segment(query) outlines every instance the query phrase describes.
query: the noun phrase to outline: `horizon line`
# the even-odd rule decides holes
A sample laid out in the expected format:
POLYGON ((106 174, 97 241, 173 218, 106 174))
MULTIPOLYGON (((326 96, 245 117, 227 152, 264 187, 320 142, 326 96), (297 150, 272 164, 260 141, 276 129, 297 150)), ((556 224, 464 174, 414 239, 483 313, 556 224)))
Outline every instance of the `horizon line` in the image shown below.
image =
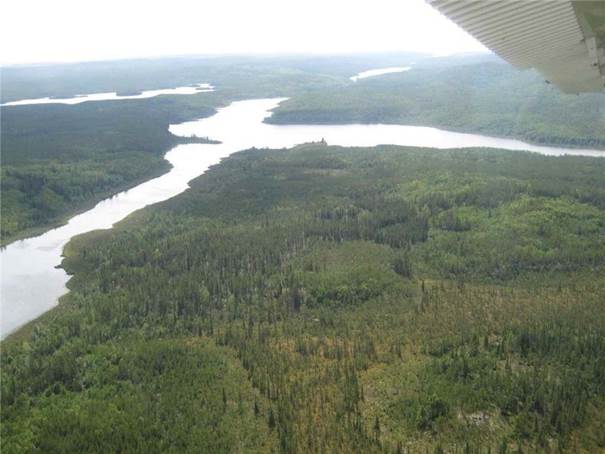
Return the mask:
POLYGON ((303 57, 337 57, 361 55, 410 54, 422 55, 431 58, 470 55, 483 55, 494 54, 489 49, 481 50, 442 53, 432 52, 425 52, 406 50, 386 50, 364 51, 345 51, 329 53, 325 52, 296 51, 288 52, 236 52, 214 53, 197 53, 144 55, 123 57, 76 60, 58 60, 42 61, 20 62, 0 62, 0 68, 6 68, 63 65, 90 63, 115 62, 135 60, 157 60, 175 58, 210 58, 233 57, 286 57, 290 56, 303 57))

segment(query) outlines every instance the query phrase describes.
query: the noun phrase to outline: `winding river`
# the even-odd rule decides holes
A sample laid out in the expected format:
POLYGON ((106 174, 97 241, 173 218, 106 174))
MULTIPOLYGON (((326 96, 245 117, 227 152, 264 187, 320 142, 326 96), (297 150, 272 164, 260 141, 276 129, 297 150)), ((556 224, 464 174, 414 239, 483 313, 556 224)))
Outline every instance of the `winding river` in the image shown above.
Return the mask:
POLYGON ((294 125, 284 126, 267 124, 262 121, 284 99, 259 99, 236 102, 219 110, 216 115, 203 119, 170 126, 170 131, 176 135, 208 137, 219 140, 221 144, 195 144, 179 145, 168 151, 165 157, 173 166, 169 172, 101 202, 91 209, 70 219, 66 225, 49 231, 39 236, 11 243, 0 252, 0 261, 2 269, 0 292, 0 334, 2 338, 29 321, 36 318, 56 305, 58 298, 66 292, 67 274, 59 268, 63 247, 75 235, 98 229, 107 229, 131 213, 147 205, 171 198, 187 189, 189 181, 205 172, 209 167, 234 152, 255 146, 276 148, 289 147, 300 143, 325 139, 329 144, 340 145, 374 146, 380 144, 391 144, 438 148, 485 147, 532 151, 548 155, 561 155, 566 154, 596 156, 605 156, 604 151, 556 148, 526 144, 520 141, 444 131, 435 128, 393 125, 294 125))

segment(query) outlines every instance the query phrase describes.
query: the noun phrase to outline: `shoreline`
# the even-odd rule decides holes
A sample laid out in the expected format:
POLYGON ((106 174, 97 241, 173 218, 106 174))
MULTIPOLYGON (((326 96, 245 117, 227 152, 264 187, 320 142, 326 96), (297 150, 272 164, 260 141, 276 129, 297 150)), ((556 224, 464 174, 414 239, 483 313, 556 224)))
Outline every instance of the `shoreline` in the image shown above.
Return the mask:
POLYGON ((263 121, 264 123, 277 126, 349 126, 353 125, 372 126, 384 125, 395 126, 408 126, 438 129, 442 131, 456 133, 475 135, 504 140, 513 140, 521 142, 534 146, 575 150, 591 150, 605 153, 605 143, 602 145, 582 145, 564 144, 552 142, 540 142, 519 136, 512 136, 500 135, 463 128, 457 128, 440 125, 434 125, 392 122, 362 122, 358 121, 354 122, 338 122, 334 121, 328 122, 308 122, 272 121, 266 121, 275 117, 272 115, 263 121))
MULTIPOLYGON (((61 261, 55 265, 55 268, 59 267, 62 268, 61 264, 66 256, 65 254, 74 238, 80 235, 87 234, 96 231, 102 231, 106 232, 111 230, 116 224, 124 221, 125 219, 129 219, 132 214, 147 206, 154 204, 165 199, 159 199, 161 200, 154 201, 132 211, 122 218, 117 220, 110 227, 96 228, 89 230, 74 234, 68 238, 61 250, 61 261)), ((65 286, 68 290, 67 292, 62 294, 54 301, 55 305, 51 307, 37 317, 34 318, 13 330, 8 332, 2 341, 11 338, 19 333, 33 322, 37 321, 46 314, 52 312, 54 308, 63 307, 64 297, 69 294, 69 282, 71 281, 71 277, 65 270, 65 272, 68 277, 65 286)), ((169 151, 175 147, 184 143, 199 143, 210 144, 220 142, 217 140, 210 140, 206 138, 201 138, 197 136, 181 136, 176 134, 172 134, 175 136, 175 144, 167 151, 169 151)), ((439 148, 435 146, 419 146, 400 144, 395 143, 394 146, 410 146, 414 147, 441 150, 467 148, 479 148, 474 146, 459 147, 455 146, 439 148)), ((258 125, 263 125, 263 119, 251 117, 253 118, 250 120, 244 118, 248 121, 253 121, 253 123, 247 124, 254 132, 258 125)), ((166 159, 166 155, 163 157, 170 167, 167 172, 162 173, 160 176, 170 172, 170 169, 175 167, 166 159)), ((225 144, 229 147, 238 147, 242 144, 238 142, 232 145, 228 140, 225 144)), ((232 154, 247 148, 235 148, 228 154, 232 154)), ((253 99, 248 101, 255 102, 268 101, 266 99, 253 99)), ((187 190, 189 186, 181 191, 169 197, 169 199, 187 190)), ((288 134, 288 140, 299 140, 295 135, 292 139, 288 134)), ((506 148, 499 147, 501 148, 491 146, 490 148, 506 150, 506 148)), ((522 151, 514 148, 510 148, 509 151, 522 151)), ((204 117, 197 120, 204 120, 212 117, 204 117)), ((152 179, 147 178, 142 181, 144 183, 152 179)), ((549 155, 545 153, 540 153, 544 156, 548 157, 549 155)), ((130 188, 137 187, 130 183, 130 188)), ((189 123, 189 120, 178 124, 189 123)), ((294 145, 288 145, 284 148, 289 148, 294 145)), ((225 137, 220 135, 219 139, 224 139, 225 137)), ((241 121, 237 116, 234 120, 241 121)), ((251 136, 252 139, 256 140, 255 136, 251 136)), ((333 143, 333 145, 341 145, 338 143, 333 143)), ((259 146, 263 147, 263 144, 256 144, 259 146)), ((197 176, 201 175, 207 170, 205 170, 197 176)), ((271 112, 270 108, 265 112, 271 112)), ((271 125, 268 121, 264 123, 271 125)), ((600 152, 600 150, 593 150, 596 152, 600 152)), ((524 152, 531 152, 530 149, 524 152)), ((605 153, 601 156, 605 158, 605 153)), ((209 132, 211 135, 216 133, 209 132)), ((550 155, 550 157, 555 157, 557 156, 550 155)), ((254 146, 256 145, 248 144, 250 146, 254 146)), ((245 108, 243 112, 247 112, 245 108)), ((116 195, 114 193, 111 198, 116 195)))

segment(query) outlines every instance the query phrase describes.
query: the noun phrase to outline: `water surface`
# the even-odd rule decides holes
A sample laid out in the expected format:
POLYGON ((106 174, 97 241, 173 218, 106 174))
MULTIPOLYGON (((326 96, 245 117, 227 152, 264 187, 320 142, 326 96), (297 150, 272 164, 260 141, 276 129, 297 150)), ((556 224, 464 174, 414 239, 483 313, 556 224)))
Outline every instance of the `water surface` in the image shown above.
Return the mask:
POLYGON ((361 72, 354 76, 350 77, 350 81, 351 80, 355 82, 361 79, 369 78, 370 77, 374 77, 386 74, 404 72, 409 70, 412 68, 409 66, 405 66, 403 67, 392 67, 377 69, 369 70, 361 72))
POLYGON ((324 140, 333 145, 373 146, 380 144, 391 144, 438 148, 487 147, 532 151, 548 155, 572 154, 576 155, 605 156, 605 152, 596 150, 582 150, 530 145, 520 141, 444 131, 434 128, 396 125, 273 125, 262 122, 283 99, 262 99, 236 102, 220 110, 212 117, 170 126, 170 131, 176 135, 207 137, 220 140, 221 144, 190 144, 176 146, 164 156, 173 166, 169 172, 101 202, 92 209, 70 219, 67 224, 39 236, 11 243, 0 252, 2 271, 0 291, 0 336, 4 337, 17 328, 55 306, 58 298, 66 292, 67 273, 55 266, 60 265, 63 246, 75 235, 98 229, 106 229, 133 212, 147 205, 167 199, 187 190, 189 181, 205 172, 209 167, 234 152, 253 147, 283 148, 306 142, 324 140))
POLYGON ((90 101, 122 100, 129 99, 140 99, 149 98, 161 95, 189 95, 204 92, 209 92, 215 90, 210 84, 204 83, 194 85, 167 89, 149 90, 133 95, 119 95, 115 92, 110 92, 80 95, 67 98, 48 98, 50 97, 31 99, 27 99, 9 102, 0 105, 2 106, 13 106, 39 104, 67 104, 72 105, 90 101))

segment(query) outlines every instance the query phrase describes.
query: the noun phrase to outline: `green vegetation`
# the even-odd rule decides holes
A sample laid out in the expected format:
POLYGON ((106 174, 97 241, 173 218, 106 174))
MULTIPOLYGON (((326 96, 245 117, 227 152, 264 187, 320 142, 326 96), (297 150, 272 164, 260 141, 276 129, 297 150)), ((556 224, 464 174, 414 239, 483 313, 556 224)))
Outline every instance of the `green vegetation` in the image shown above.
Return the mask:
POLYGON ((64 221, 76 212, 90 207, 98 201, 168 170, 169 165, 163 158, 164 152, 178 143, 191 140, 174 137, 168 131, 167 125, 212 115, 216 108, 237 99, 274 96, 282 96, 286 93, 299 93, 304 87, 333 86, 335 77, 308 73, 297 69, 263 65, 249 66, 246 59, 236 65, 231 61, 196 63, 193 68, 182 63, 173 68, 164 60, 126 67, 124 63, 54 66, 36 72, 30 68, 3 68, 3 84, 9 84, 8 94, 22 92, 22 96, 71 95, 80 92, 123 90, 138 82, 140 87, 156 88, 167 82, 177 69, 189 70, 171 82, 200 81, 202 76, 212 77, 219 87, 217 92, 183 96, 165 96, 141 100, 90 102, 74 105, 34 105, 2 108, 1 122, 2 174, 2 190, 1 245, 64 221), (45 88, 50 91, 28 92, 45 88), (157 73, 145 73, 155 69, 157 73))
POLYGON ((440 127, 445 129, 522 139, 531 142, 574 147, 605 148, 605 97, 602 93, 575 95, 564 95, 555 87, 546 84, 540 75, 532 71, 523 72, 493 58, 485 58, 481 61, 453 58, 442 61, 422 61, 408 72, 366 79, 331 91, 320 90, 300 96, 294 96, 279 107, 269 121, 273 123, 390 123, 440 127))
POLYGON ((187 103, 168 97, 139 102, 94 102, 71 106, 60 105, 28 106, 3 109, 1 120, 2 167, 1 172, 2 209, 1 228, 2 244, 62 221, 76 211, 87 208, 102 199, 168 170, 169 164, 162 157, 169 148, 184 140, 168 133, 168 125, 174 120, 213 115, 216 100, 201 94, 188 97, 187 103))
POLYGON ((324 57, 243 57, 182 58, 2 68, 2 101, 48 96, 56 97, 95 92, 117 91, 123 93, 208 82, 217 87, 217 92, 186 96, 165 96, 143 100, 94 102, 77 105, 38 105, 2 108, 1 122, 2 172, 2 195, 1 244, 47 229, 104 198, 166 171, 168 166, 161 156, 179 140, 167 132, 168 124, 211 115, 216 107, 223 106, 234 100, 259 97, 292 97, 277 109, 269 121, 276 123, 399 123, 436 126, 448 129, 520 138, 539 143, 605 148, 605 98, 600 94, 576 96, 562 95, 533 72, 521 72, 492 57, 458 57, 434 59, 412 54, 371 55, 324 57), (365 69, 406 64, 418 62, 410 72, 353 82, 348 77, 365 69))
POLYGON ((2 343, 2 451, 241 452, 564 452, 596 452, 605 449, 605 163, 598 158, 548 157, 528 153, 473 149, 438 151, 399 147, 343 148, 310 143, 290 150, 250 150, 231 156, 192 183, 192 188, 171 200, 135 213, 112 230, 95 232, 74 239, 67 247, 64 267, 72 273, 71 292, 55 310, 2 343))
POLYGON ((16 100, 46 97, 68 97, 80 94, 111 92, 134 94, 147 90, 185 86, 204 82, 213 84, 221 89, 246 86, 249 93, 265 88, 285 87, 286 80, 290 95, 298 88, 317 88, 329 82, 333 85, 347 83, 350 76, 367 69, 406 64, 424 56, 410 53, 390 54, 368 54, 333 56, 274 56, 270 57, 252 56, 181 57, 156 59, 128 60, 46 65, 3 67, 0 83, 2 103, 16 100))
MULTIPOLYGON (((430 151, 399 147, 343 148, 312 144, 288 150, 249 150, 230 157, 197 180, 185 194, 131 216, 112 231, 92 232, 69 243, 64 266, 74 277, 60 306, 2 343, 2 410, 1 447, 3 452, 451 452, 596 452, 605 448, 605 161, 591 158, 553 157, 493 150, 430 151)), ((491 58, 419 60, 413 71, 353 83, 347 78, 361 70, 407 63, 412 56, 183 59, 53 66, 42 68, 3 68, 2 100, 108 91, 130 92, 209 81, 218 88, 215 93, 125 101, 1 108, 2 244, 59 222, 96 201, 167 170, 164 152, 182 140, 168 133, 168 124, 206 116, 235 99, 289 95, 270 120, 275 123, 325 123, 378 122, 427 125, 570 146, 605 148, 605 108, 603 95, 564 96, 545 84, 534 72, 518 72, 491 58)))

